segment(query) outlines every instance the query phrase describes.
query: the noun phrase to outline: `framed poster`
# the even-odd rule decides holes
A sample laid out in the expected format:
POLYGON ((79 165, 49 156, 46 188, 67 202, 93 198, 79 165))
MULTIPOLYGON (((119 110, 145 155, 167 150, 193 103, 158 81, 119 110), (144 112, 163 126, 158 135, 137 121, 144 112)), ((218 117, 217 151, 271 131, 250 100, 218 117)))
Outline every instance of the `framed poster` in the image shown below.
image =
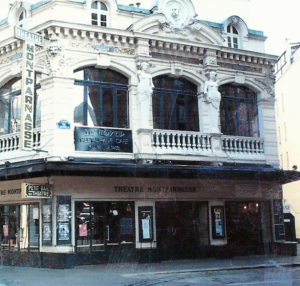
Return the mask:
POLYGON ((71 216, 72 218, 71 209, 71 196, 57 196, 57 218, 56 216, 57 224, 57 245, 66 245, 71 243, 71 216))
POLYGON ((212 206, 211 209, 212 228, 212 237, 215 239, 220 239, 225 238, 225 230, 224 211, 224 206, 212 206))
POLYGON ((59 204, 58 207, 58 216, 57 220, 60 221, 69 221, 70 204, 59 204))
POLYGON ((42 213, 42 245, 52 245, 52 203, 52 199, 46 199, 42 201, 42 209, 41 207, 42 213))
POLYGON ((51 206, 50 204, 46 204, 42 206, 42 216, 43 222, 51 222, 52 213, 51 212, 51 206))
MULTIPOLYGON (((52 237, 52 228, 51 223, 45 222, 47 223, 43 223, 43 227, 42 231, 43 237, 43 242, 48 242, 50 241, 51 243, 52 237)), ((48 244, 44 243, 42 244, 46 244, 46 245, 48 244)))
POLYGON ((139 241, 142 242, 151 242, 154 240, 153 229, 153 207, 151 206, 146 206, 144 207, 140 207, 138 208, 139 228, 139 241))
POLYGON ((69 223, 58 223, 58 240, 61 241, 69 241, 70 239, 70 230, 69 223))

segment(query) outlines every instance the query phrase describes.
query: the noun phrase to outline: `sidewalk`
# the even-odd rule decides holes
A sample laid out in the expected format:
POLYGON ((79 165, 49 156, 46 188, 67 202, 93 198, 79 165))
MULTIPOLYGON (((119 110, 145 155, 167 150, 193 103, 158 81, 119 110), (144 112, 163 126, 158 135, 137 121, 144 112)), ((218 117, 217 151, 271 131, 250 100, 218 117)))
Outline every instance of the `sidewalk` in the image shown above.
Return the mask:
POLYGON ((158 263, 153 263, 139 264, 135 263, 113 264, 78 266, 72 269, 67 269, 63 270, 57 269, 46 269, 26 267, 0 266, 0 286, 32 286, 36 285, 43 286, 92 286, 125 285, 129 285, 144 277, 166 274, 178 273, 197 272, 201 273, 211 271, 264 268, 300 266, 300 248, 298 244, 298 256, 250 256, 236 257, 228 259, 215 259, 215 258, 191 260, 186 260, 166 261, 158 263))

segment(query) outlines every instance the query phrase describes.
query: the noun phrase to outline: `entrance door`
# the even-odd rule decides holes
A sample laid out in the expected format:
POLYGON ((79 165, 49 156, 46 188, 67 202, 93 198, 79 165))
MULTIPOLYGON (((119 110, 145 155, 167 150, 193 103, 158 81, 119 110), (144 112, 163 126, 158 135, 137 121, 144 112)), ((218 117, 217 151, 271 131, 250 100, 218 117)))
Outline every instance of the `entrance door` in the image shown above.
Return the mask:
POLYGON ((157 236, 158 246, 163 259, 182 258, 191 258, 195 256, 200 245, 200 237, 199 233, 200 229, 199 203, 195 202, 159 202, 156 204, 157 224, 157 236))
POLYGON ((262 234, 261 211, 261 204, 258 202, 227 202, 226 205, 226 224, 228 244, 233 248, 232 250, 238 254, 258 253, 261 251, 262 243, 262 234))
POLYGON ((86 201, 84 202, 76 202, 75 206, 76 212, 76 242, 77 252, 95 252, 104 251, 122 245, 128 245, 132 246, 134 243, 134 202, 94 202, 86 201))

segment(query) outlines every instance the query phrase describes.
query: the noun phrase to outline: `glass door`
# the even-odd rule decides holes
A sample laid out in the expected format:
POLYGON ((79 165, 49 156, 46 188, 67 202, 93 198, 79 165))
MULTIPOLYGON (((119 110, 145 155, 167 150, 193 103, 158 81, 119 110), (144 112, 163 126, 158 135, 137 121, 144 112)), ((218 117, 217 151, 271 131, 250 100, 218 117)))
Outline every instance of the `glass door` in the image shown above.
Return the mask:
POLYGON ((93 202, 87 201, 85 202, 76 202, 75 206, 76 210, 76 242, 77 252, 92 252, 103 251, 111 247, 123 245, 134 245, 134 202, 93 202))
POLYGON ((105 243, 104 236, 105 236, 104 229, 104 221, 105 205, 102 203, 94 202, 90 202, 77 202, 76 205, 76 241, 77 251, 80 252, 103 251, 105 243))

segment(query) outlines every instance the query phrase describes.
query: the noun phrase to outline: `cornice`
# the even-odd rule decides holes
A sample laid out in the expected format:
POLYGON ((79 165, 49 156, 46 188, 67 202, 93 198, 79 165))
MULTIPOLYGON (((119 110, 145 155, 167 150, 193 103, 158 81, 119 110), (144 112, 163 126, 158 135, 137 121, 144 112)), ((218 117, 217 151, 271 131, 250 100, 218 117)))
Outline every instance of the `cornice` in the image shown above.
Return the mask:
MULTIPOLYGON (((165 36, 153 35, 138 32, 138 33, 129 31, 95 26, 69 23, 58 21, 49 21, 35 27, 32 31, 37 32, 47 38, 53 33, 61 36, 65 38, 102 42, 108 45, 120 46, 133 48, 138 44, 139 40, 143 40, 149 44, 150 53, 155 52, 163 54, 173 53, 179 56, 196 58, 195 57, 202 58, 208 51, 212 51, 216 54, 217 65, 232 64, 251 67, 273 67, 278 57, 271 55, 244 50, 231 49, 224 46, 219 46, 200 42, 190 41, 185 39, 167 38, 165 36)), ((21 41, 12 37, 6 40, 6 44, 0 47, 0 56, 20 47, 22 45, 21 41)))

